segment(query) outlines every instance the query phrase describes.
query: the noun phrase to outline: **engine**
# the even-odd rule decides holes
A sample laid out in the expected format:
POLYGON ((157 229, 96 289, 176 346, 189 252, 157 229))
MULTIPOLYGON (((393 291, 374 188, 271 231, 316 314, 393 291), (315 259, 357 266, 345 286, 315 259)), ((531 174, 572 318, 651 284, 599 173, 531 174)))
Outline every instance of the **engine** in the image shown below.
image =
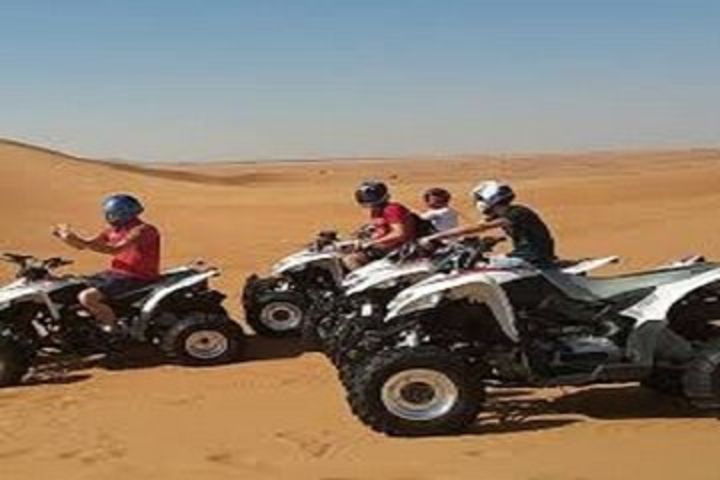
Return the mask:
POLYGON ((528 352, 528 359, 533 371, 543 376, 550 377, 588 373, 592 373, 599 365, 621 362, 624 352, 609 338, 588 333, 577 332, 550 339, 539 339, 531 342, 528 352))

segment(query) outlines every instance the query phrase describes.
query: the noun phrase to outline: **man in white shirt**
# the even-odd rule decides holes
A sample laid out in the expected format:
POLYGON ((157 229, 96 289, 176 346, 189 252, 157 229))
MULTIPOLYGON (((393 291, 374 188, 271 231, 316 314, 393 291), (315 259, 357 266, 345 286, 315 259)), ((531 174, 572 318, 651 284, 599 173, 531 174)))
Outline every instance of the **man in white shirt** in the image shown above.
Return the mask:
POLYGON ((450 206, 451 196, 450 192, 443 188, 435 187, 426 191, 423 197, 428 209, 420 215, 425 220, 430 221, 438 232, 442 232, 458 227, 458 212, 450 206))

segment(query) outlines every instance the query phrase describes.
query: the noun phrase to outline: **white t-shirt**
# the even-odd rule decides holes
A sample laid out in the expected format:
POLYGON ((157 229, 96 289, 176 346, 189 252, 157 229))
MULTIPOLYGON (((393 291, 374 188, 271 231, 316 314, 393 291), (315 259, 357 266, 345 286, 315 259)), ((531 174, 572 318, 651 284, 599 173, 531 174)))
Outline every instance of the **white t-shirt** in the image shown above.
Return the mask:
POLYGON ((442 232, 454 228, 458 226, 458 213, 452 207, 445 207, 437 209, 431 209, 421 214, 421 217, 426 220, 430 221, 438 232, 442 232))

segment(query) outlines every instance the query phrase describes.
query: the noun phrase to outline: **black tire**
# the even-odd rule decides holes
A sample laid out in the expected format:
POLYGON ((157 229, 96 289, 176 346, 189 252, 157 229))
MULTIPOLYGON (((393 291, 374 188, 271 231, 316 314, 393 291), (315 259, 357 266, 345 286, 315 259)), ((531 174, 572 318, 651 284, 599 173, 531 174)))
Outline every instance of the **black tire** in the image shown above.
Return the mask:
POLYGON ((649 389, 661 394, 671 396, 683 396, 683 369, 677 369, 658 367, 656 366, 647 377, 641 380, 641 385, 645 388, 649 389))
POLYGON ((290 291, 268 291, 259 293, 252 301, 246 304, 245 317, 247 324, 259 335, 278 338, 285 337, 300 337, 303 323, 306 315, 307 301, 304 295, 298 292, 290 291))
POLYGON ((305 318, 302 324, 300 335, 304 351, 309 352, 322 352, 322 341, 319 335, 316 321, 311 321, 309 316, 305 318))
POLYGON ((714 350, 701 353, 688 366, 683 378, 683 389, 685 394, 693 405, 699 408, 716 410, 720 409, 720 350, 714 350))
POLYGON ((23 378, 27 373, 30 368, 32 361, 32 355, 28 354, 27 349, 11 336, 0 335, 0 387, 7 387, 20 384, 23 378))
POLYGON ((481 380, 459 355, 431 346, 412 348, 395 348, 380 352, 357 369, 346 379, 350 385, 348 392, 348 400, 353 413, 366 425, 378 432, 393 436, 414 436, 441 435, 462 432, 476 420, 484 401, 484 387, 481 380), (401 397, 400 401, 409 404, 414 402, 411 395, 421 396, 420 401, 426 400, 427 408, 440 408, 438 412, 427 411, 423 414, 419 409, 400 411, 405 407, 390 398, 394 381, 401 397), (439 390, 448 387, 452 393, 446 396, 448 403, 433 406, 439 390), (416 370, 427 375, 424 382, 409 376, 409 370, 416 370), (431 387, 430 381, 436 381, 436 388, 431 387), (403 381, 407 382, 402 388, 398 387, 403 381), (401 378, 404 371, 409 377, 401 378), (415 392, 408 390, 415 387, 415 392))
POLYGON ((217 313, 191 312, 181 318, 162 335, 159 346, 164 355, 173 361, 184 365, 199 366, 209 366, 225 364, 237 361, 242 353, 244 345, 245 335, 241 327, 224 314, 217 313))

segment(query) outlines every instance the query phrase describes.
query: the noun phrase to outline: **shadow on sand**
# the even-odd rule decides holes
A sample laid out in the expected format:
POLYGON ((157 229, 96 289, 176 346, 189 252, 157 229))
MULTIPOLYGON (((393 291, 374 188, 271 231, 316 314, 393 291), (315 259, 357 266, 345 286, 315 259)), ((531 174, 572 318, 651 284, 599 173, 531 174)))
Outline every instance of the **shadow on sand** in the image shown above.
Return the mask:
MULTIPOLYGON (((173 364, 154 347, 147 345, 133 345, 116 354, 108 355, 101 354, 84 357, 69 355, 47 357, 40 360, 33 370, 32 374, 23 382, 22 386, 57 385, 76 383, 91 379, 92 375, 86 371, 97 368, 116 371, 154 368, 173 364)), ((248 336, 245 343, 245 350, 239 359, 234 363, 241 364, 249 362, 263 361, 298 357, 304 353, 303 344, 299 339, 292 338, 284 339, 275 339, 256 336, 248 336)))
POLYGON ((578 390, 555 398, 526 398, 534 392, 529 389, 495 390, 489 394, 487 409, 467 434, 502 434, 553 429, 585 421, 589 418, 606 420, 703 418, 719 418, 718 412, 698 409, 692 406, 683 398, 665 396, 634 384, 632 385, 608 386, 578 390))

